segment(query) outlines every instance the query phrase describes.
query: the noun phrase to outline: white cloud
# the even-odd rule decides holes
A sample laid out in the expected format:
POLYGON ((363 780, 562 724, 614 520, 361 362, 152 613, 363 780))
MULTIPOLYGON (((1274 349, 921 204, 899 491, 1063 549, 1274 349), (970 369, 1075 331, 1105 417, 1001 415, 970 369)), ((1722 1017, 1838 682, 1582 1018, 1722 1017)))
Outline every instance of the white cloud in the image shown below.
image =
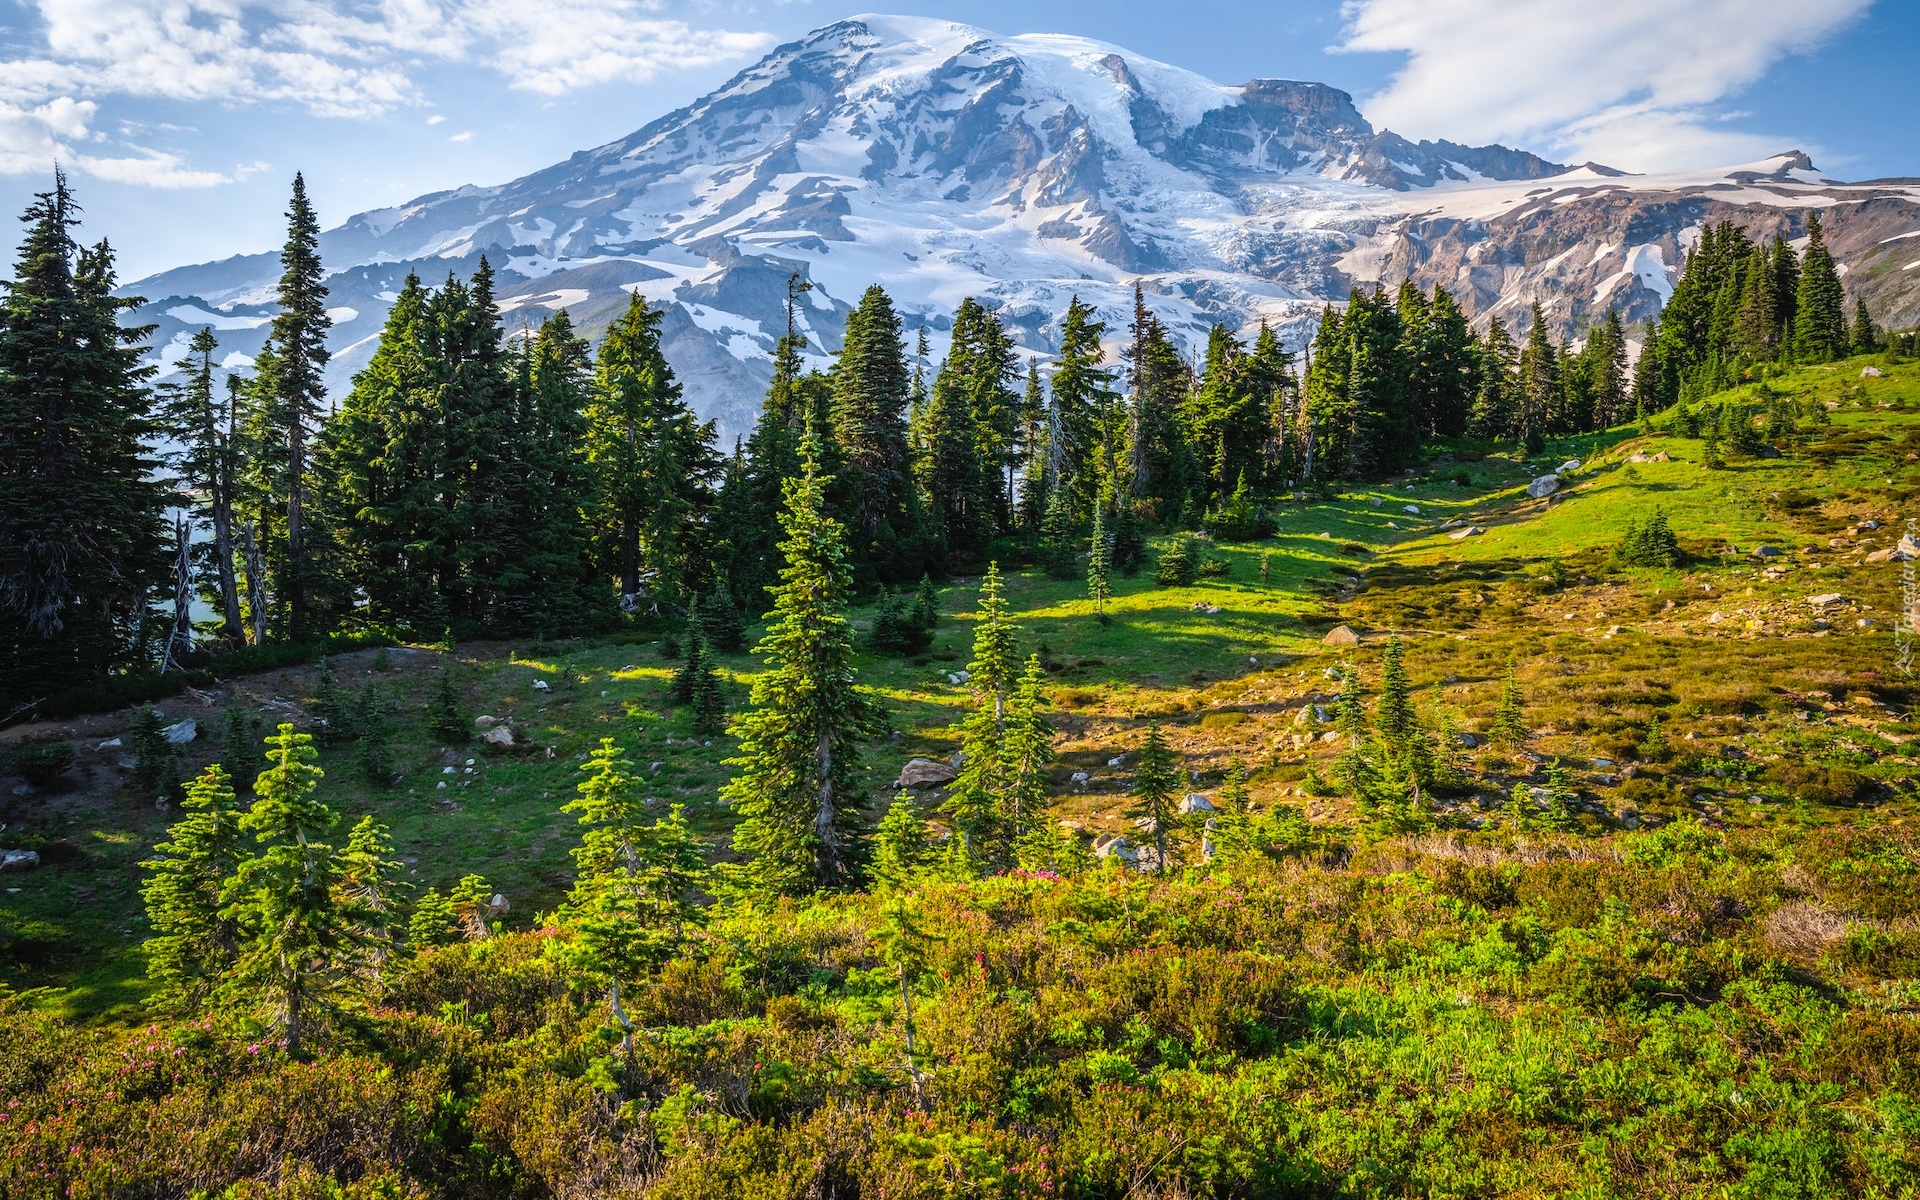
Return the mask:
POLYGON ((445 122, 448 118, 443 114, 433 114, 426 119, 426 123, 429 127, 436 126, 445 122))
POLYGON ((429 62, 474 62, 500 73, 511 87, 549 96, 608 82, 649 80, 667 69, 706 66, 751 54, 772 42, 767 34, 699 28, 660 16, 658 0, 240 0, 26 0, 41 21, 29 50, 0 62, 0 174, 44 170, 55 157, 102 178, 160 186, 204 186, 229 177, 189 168, 175 155, 125 139, 107 148, 91 124, 101 102, 121 98, 154 98, 233 105, 294 104, 320 116, 365 118, 426 102, 412 74, 429 62))
POLYGON ((1373 123, 1411 137, 1527 144, 1575 161, 1592 159, 1634 171, 1742 161, 1786 148, 1777 140, 1713 127, 1727 117, 1719 104, 1759 79, 1779 58, 1811 48, 1865 12, 1874 0, 1436 0, 1347 0, 1343 11, 1349 27, 1339 50, 1405 52, 1409 60, 1386 87, 1362 106, 1373 123))
POLYGON ((472 131, 462 131, 462 132, 449 136, 448 141, 452 143, 462 143, 471 141, 474 135, 472 131))

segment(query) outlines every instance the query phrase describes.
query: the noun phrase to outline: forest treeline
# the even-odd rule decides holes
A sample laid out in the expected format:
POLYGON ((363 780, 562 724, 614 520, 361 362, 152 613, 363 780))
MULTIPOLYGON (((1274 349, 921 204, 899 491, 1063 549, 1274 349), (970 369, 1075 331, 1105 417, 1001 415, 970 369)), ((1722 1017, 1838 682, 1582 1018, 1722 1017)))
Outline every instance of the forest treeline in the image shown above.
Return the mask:
POLYGON ((1296 355, 1264 324, 1249 340, 1217 325, 1191 360, 1138 292, 1128 328, 1112 331, 1077 297, 1061 318, 1057 354, 1023 355, 995 312, 969 298, 954 313, 949 351, 936 363, 877 284, 847 314, 841 348, 827 370, 812 366, 790 316, 773 354, 773 379, 752 435, 728 449, 688 405, 661 345, 661 312, 636 294, 594 348, 562 310, 518 338, 504 330, 485 258, 469 279, 405 280, 371 360, 344 397, 325 395, 327 308, 316 215, 296 177, 274 319, 250 371, 225 372, 215 332, 199 330, 164 383, 142 357, 151 329, 121 323, 138 300, 116 296, 112 248, 78 242, 78 207, 63 177, 33 204, 0 321, 0 606, 7 653, 0 717, 17 714, 65 688, 192 663, 212 649, 308 644, 339 632, 373 630, 418 639, 605 629, 636 617, 674 621, 706 609, 731 626, 760 613, 779 572, 783 491, 809 454, 823 485, 822 509, 846 530, 850 586, 861 596, 1000 558, 1073 574, 1097 520, 1105 563, 1126 574, 1139 568, 1146 529, 1204 529, 1231 537, 1258 536, 1271 497, 1401 471, 1437 441, 1464 439, 1537 451, 1546 437, 1598 430, 1706 393, 1777 362, 1817 362, 1880 343, 1863 303, 1848 323, 1838 275, 1813 214, 1806 251, 1754 244, 1730 224, 1706 229, 1633 371, 1623 322, 1611 311, 1575 345, 1555 341, 1538 303, 1519 338, 1496 317, 1478 334, 1445 289, 1356 292, 1296 355), (190 619, 196 595, 216 614, 204 629, 190 619), (1109 332, 1121 334, 1117 361, 1102 348, 1109 332))

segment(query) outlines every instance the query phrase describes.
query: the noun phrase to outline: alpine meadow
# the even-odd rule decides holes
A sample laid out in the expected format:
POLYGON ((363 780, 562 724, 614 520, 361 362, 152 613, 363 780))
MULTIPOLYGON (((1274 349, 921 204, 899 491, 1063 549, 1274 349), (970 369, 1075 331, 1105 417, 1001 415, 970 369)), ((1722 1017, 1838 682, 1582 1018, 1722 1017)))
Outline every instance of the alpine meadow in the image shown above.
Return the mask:
POLYGON ((1920 587, 1920 180, 1837 181, 1798 151, 1723 171, 1641 173, 1374 130, 1344 91, 1279 79, 1227 88, 1101 42, 869 16, 818 29, 631 136, 502 186, 439 192, 332 227, 291 165, 281 248, 122 283, 115 249, 87 229, 88 158, 44 172, 0 299, 0 1196, 22 1200, 1186 1200, 1277 1197, 1920 1198, 1920 693, 1913 676, 1920 587))

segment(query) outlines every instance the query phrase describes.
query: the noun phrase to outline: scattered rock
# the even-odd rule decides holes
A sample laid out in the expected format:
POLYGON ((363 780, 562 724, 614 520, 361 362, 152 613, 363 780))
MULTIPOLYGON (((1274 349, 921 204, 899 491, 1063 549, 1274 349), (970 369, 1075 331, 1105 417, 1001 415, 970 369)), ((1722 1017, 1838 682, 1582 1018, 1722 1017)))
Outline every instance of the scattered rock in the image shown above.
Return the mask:
POLYGON ((1107 764, 1109 768, 1118 769, 1123 767, 1125 760, 1124 756, 1116 756, 1109 759, 1107 764))
POLYGON ((28 871, 38 868, 41 864, 40 855, 36 851, 20 849, 0 849, 0 872, 28 871))
POLYGON ((1650 461, 1655 462, 1668 462, 1672 461, 1670 454, 1664 450, 1653 455, 1650 461))
POLYGON ((1861 378, 1878 378, 1883 377, 1883 371, 1879 368, 1873 366, 1869 366, 1862 369, 1860 373, 1861 378))
POLYGON ((1093 849, 1097 858, 1116 857, 1129 862, 1138 861, 1138 850, 1124 837, 1111 834, 1101 834, 1094 839, 1093 849))
POLYGON ((534 690, 542 692, 547 692, 551 691, 551 686, 544 680, 535 680, 532 686, 534 690))
POLYGON ((1187 793, 1180 804, 1179 809, 1182 813, 1190 814, 1200 812, 1213 812, 1218 810, 1204 794, 1194 793, 1187 793))
POLYGON ((113 749, 120 749, 123 745, 123 740, 118 737, 102 741, 96 746, 96 751, 103 752, 113 749))
POLYGON ((1564 474, 1579 470, 1582 464, 1580 460, 1574 459, 1565 462, 1558 467, 1556 473, 1559 474, 1564 474))
POLYGON ((1842 602, 1844 598, 1843 594, 1833 593, 1827 593, 1806 598, 1807 603, 1813 607, 1822 609, 1842 602))
POLYGON ((1479 741, 1475 734, 1465 732, 1461 732, 1456 735, 1458 744, 1463 748, 1472 749, 1477 748, 1479 741))
POLYGON ((490 715, 482 715, 475 718, 475 727, 484 731, 492 728, 498 723, 498 719, 490 715))
POLYGON ((1754 557, 1765 558, 1780 557, 1785 553, 1778 548, 1767 544, 1763 544, 1756 547, 1752 553, 1754 557))
POLYGON ((1409 515, 1420 515, 1420 510, 1418 506, 1413 504, 1403 506, 1402 512, 1409 515))
POLYGON ((1450 540, 1462 540, 1474 536, 1484 535, 1485 530, 1477 526, 1469 526, 1457 530, 1449 535, 1450 540))
POLYGON ((188 718, 162 729, 162 734, 170 744, 183 745, 192 742, 198 735, 197 725, 194 719, 188 718))
POLYGON ((1781 457, 1780 451, 1771 445, 1763 444, 1757 452, 1756 456, 1761 459, 1777 459, 1781 457))
POLYGON ((1457 528, 1462 525, 1462 521, 1457 518, 1451 518, 1442 522, 1438 527, 1440 530, 1447 530, 1457 528))
POLYGON ((1083 789, 1090 781, 1090 777, 1088 773, 1083 771, 1076 771, 1070 777, 1070 783, 1081 786, 1083 789))
POLYGON ((950 764, 917 757, 910 760, 902 769, 894 786, 898 788, 919 789, 941 786, 951 783, 957 778, 957 772, 950 764))
POLYGON ((1343 624, 1336 627, 1327 633, 1323 639, 1323 645, 1334 646, 1347 646, 1359 644, 1361 640, 1360 636, 1348 626, 1343 624))
POLYGON ((1551 474, 1533 479, 1527 486, 1526 492, 1530 498, 1542 498, 1550 496, 1560 489, 1562 482, 1557 475, 1551 474))
POLYGON ((496 724, 483 735, 482 741, 489 744, 505 748, 511 748, 515 743, 515 736, 513 728, 508 724, 496 724))
POLYGON ((1369 508, 1377 509, 1382 507, 1382 501, 1377 497, 1369 498, 1368 502, 1369 508))
POLYGON ((1324 743, 1331 743, 1337 741, 1340 735, 1337 731, 1329 730, 1321 735, 1319 740, 1324 743))

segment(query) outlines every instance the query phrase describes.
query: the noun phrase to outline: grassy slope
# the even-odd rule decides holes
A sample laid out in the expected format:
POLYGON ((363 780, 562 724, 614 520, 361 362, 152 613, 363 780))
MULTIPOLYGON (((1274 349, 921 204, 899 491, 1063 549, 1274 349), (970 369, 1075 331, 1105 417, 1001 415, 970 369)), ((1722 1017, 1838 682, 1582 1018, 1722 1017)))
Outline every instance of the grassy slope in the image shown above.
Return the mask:
MULTIPOLYGON (((1858 563, 1867 548, 1891 545, 1890 529, 1827 546, 1842 525, 1909 512, 1917 473, 1907 457, 1920 435, 1920 370, 1906 365, 1861 385, 1854 367, 1799 372, 1779 385, 1840 399, 1828 443, 1851 442, 1830 462, 1800 456, 1701 470, 1698 441, 1624 430, 1554 446, 1531 466, 1499 458, 1436 466, 1417 480, 1289 509, 1270 543, 1222 547, 1233 576, 1186 589, 1155 589, 1148 578, 1120 581, 1111 626, 1093 623, 1082 583, 1015 575, 1007 588, 1027 646, 1048 648, 1061 738, 1058 814, 1090 830, 1122 828, 1127 770, 1106 765, 1135 746, 1146 718, 1161 717, 1205 786, 1236 756, 1256 769, 1256 803, 1295 794, 1310 755, 1325 753, 1294 720, 1302 703, 1327 697, 1325 629, 1346 620, 1371 636, 1353 657, 1371 671, 1382 630, 1404 630, 1423 702, 1456 709, 1468 729, 1485 729, 1508 654, 1520 657, 1541 755, 1620 757, 1658 707, 1674 736, 1744 747, 1750 780, 1639 780, 1603 787, 1601 767, 1584 774, 1611 811, 1658 815, 1692 807, 1733 825, 1779 821, 1786 789, 1756 768, 1772 755, 1848 762, 1873 775, 1904 775, 1910 761, 1891 757, 1904 726, 1849 695, 1907 706, 1906 680, 1891 669, 1898 568, 1858 563), (1603 557, 1629 516, 1662 504, 1699 562, 1686 570, 1605 575, 1603 557), (1597 445, 1603 451, 1551 505, 1525 499, 1526 478, 1597 445), (1779 579, 1766 578, 1758 561, 1716 553, 1727 542, 1746 552, 1763 540, 1790 551, 1779 579), (1844 593, 1829 630, 1815 630, 1806 595, 1844 593), (1447 517, 1473 521, 1489 532, 1456 542, 1434 528, 1447 517), (1664 450, 1676 461, 1626 466, 1627 454, 1664 450), (1066 784, 1074 770, 1093 776, 1084 790, 1066 784), (1270 555, 1270 582, 1257 581, 1261 556, 1270 555)), ((450 757, 424 730, 439 656, 401 652, 388 673, 371 673, 369 651, 338 660, 342 685, 351 691, 370 673, 399 712, 396 758, 407 777, 397 792, 374 791, 357 779, 350 747, 327 753, 329 799, 351 820, 368 810, 388 821, 415 883, 442 885, 477 871, 512 899, 516 923, 552 905, 567 881, 575 829, 557 810, 574 784, 574 764, 599 737, 613 736, 645 768, 660 801, 686 803, 700 828, 723 839, 729 817, 713 804, 729 742, 692 743, 688 716, 664 706, 670 666, 651 646, 568 642, 462 647, 456 654, 469 712, 515 718, 552 757, 460 749, 450 757)), ((60 985, 45 1003, 72 1014, 131 1013, 140 995, 138 862, 169 816, 131 803, 93 741, 124 731, 128 713, 66 723, 90 764, 73 794, 13 801, 5 842, 76 846, 73 860, 9 879, 0 918, 13 957, 1 977, 14 986, 60 985)), ((885 698, 902 738, 871 748, 876 803, 907 756, 950 753, 969 694, 944 677, 966 661, 974 589, 958 581, 941 596, 946 615, 926 661, 863 661, 862 680, 885 698)), ((270 720, 286 718, 311 691, 311 671, 282 671, 231 685, 270 720)), ((1479 761, 1486 795, 1505 791, 1527 765, 1488 754, 1479 761)), ((744 654, 725 660, 738 704, 757 662, 744 654)), ((164 707, 216 727, 220 711, 177 700, 164 707)), ((1311 804, 1316 820, 1349 820, 1346 802, 1311 804)), ((194 746, 196 766, 218 751, 217 727, 194 746)), ((1909 802, 1882 807, 1895 824, 1907 819, 1909 802)))

